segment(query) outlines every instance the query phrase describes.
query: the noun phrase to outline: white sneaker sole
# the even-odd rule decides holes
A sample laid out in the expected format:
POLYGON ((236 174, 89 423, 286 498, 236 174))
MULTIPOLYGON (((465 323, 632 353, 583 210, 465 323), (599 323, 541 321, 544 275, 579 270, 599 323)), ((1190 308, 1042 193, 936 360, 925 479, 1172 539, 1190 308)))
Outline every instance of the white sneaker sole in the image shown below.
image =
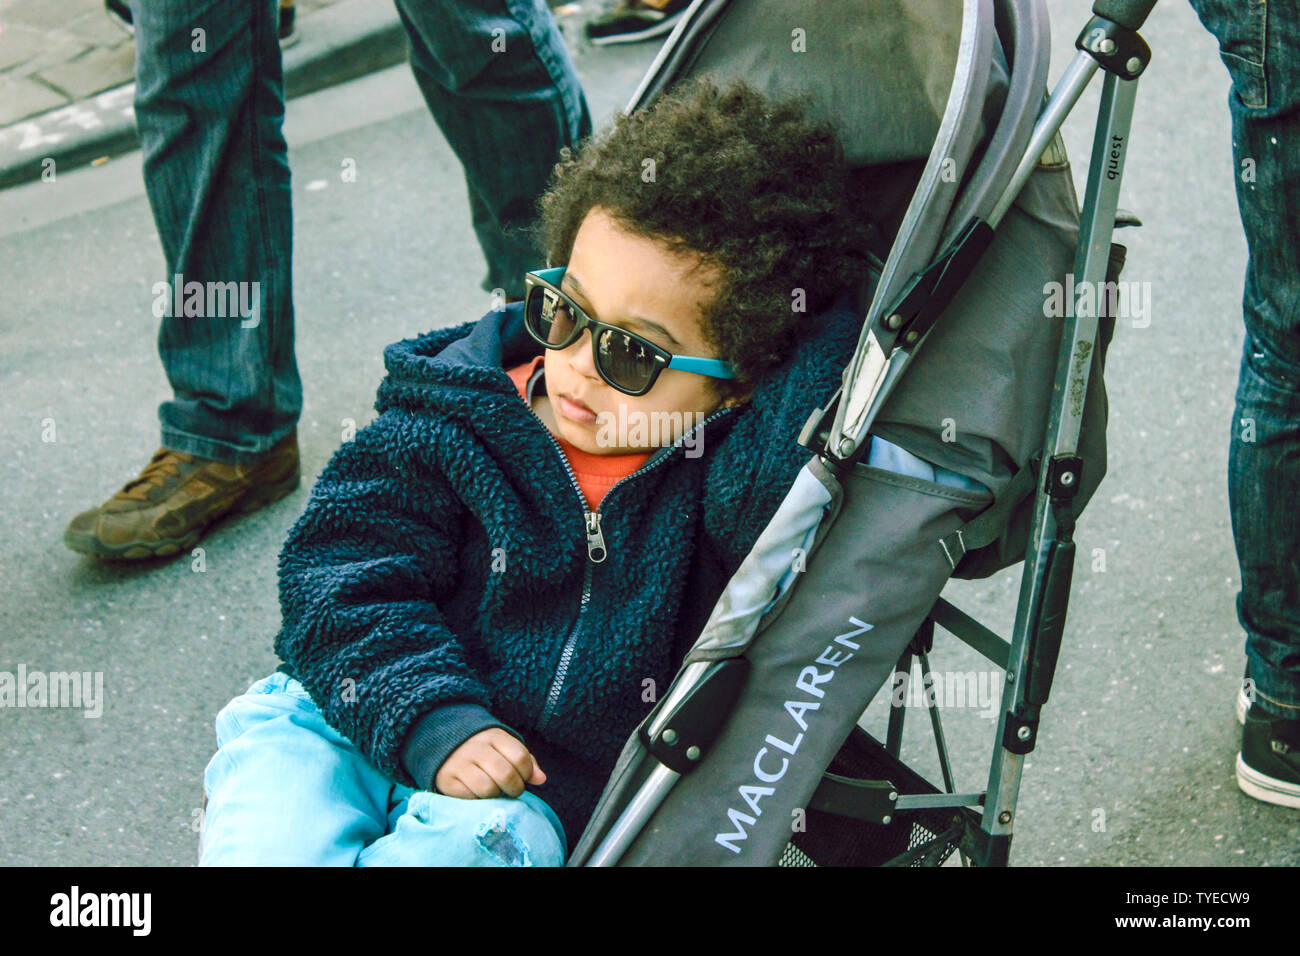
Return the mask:
POLYGON ((1236 763, 1236 776, 1239 787, 1247 795, 1270 804, 1300 809, 1300 785, 1291 784, 1270 777, 1248 766, 1239 752, 1236 763))

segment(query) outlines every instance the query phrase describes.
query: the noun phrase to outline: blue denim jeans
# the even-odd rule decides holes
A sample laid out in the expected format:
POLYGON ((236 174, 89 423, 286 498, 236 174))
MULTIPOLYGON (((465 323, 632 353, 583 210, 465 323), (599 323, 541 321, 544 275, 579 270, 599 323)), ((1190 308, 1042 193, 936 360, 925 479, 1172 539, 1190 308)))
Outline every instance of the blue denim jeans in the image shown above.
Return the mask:
POLYGON ((1233 81, 1229 96, 1237 199, 1249 251, 1243 298, 1245 334, 1230 442, 1229 475, 1230 510, 1242 581, 1237 601, 1238 618, 1246 633, 1246 655, 1258 705, 1277 716, 1300 717, 1300 512, 1296 500, 1300 487, 1300 6, 1291 0, 1190 0, 1205 27, 1218 39, 1222 58, 1233 81))
POLYGON ((562 866, 568 852, 563 828, 552 809, 527 790, 519 798, 461 799, 403 786, 386 777, 347 740, 329 726, 301 684, 278 671, 256 683, 220 711, 216 721, 218 750, 204 772, 204 791, 209 799, 202 826, 200 866, 288 865, 303 866, 562 866))
MULTIPOLYGON (((175 396, 159 407, 163 446, 208 458, 246 464, 263 454, 295 427, 302 407, 302 388, 294 353, 290 171, 282 126, 285 108, 275 0, 130 0, 136 26, 136 115, 142 145, 145 185, 166 260, 165 282, 181 287, 179 314, 175 291, 154 286, 154 314, 160 314, 159 354, 175 396), (233 315, 223 290, 239 288, 256 313, 233 315), (206 290, 196 311, 183 306, 191 289, 206 290)), ((523 273, 544 264, 544 252, 529 241, 526 231, 562 145, 574 145, 592 131, 586 101, 559 30, 544 0, 398 0, 398 10, 408 32, 412 69, 432 113, 465 169, 475 232, 489 267, 484 290, 502 289, 506 298, 523 295, 523 273)))

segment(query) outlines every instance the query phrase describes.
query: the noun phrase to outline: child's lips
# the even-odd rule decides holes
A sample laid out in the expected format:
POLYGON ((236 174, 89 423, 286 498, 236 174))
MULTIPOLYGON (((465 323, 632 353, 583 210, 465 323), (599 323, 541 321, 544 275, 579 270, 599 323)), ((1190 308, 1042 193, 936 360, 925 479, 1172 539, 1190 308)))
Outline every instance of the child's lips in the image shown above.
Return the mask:
POLYGON ((588 424, 594 423, 597 418, 596 413, 587 406, 564 395, 558 395, 557 398, 561 413, 566 418, 577 423, 588 424))

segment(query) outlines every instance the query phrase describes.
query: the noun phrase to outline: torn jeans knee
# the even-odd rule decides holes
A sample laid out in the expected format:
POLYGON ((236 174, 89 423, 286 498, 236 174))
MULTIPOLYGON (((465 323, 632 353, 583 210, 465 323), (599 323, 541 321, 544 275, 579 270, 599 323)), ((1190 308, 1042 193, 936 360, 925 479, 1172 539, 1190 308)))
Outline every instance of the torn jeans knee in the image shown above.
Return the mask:
POLYGON ((518 798, 501 797, 473 801, 417 790, 395 806, 390 816, 390 832, 367 847, 358 858, 357 866, 563 866, 567 855, 566 840, 556 815, 542 800, 527 791, 518 798))

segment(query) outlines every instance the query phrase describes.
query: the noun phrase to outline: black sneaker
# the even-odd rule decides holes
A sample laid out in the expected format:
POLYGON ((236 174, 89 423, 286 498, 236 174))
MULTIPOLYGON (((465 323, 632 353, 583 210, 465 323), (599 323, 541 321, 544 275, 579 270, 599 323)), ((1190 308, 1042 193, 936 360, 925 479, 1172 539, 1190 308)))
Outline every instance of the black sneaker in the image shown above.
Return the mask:
POLYGON ((134 29, 132 12, 124 0, 105 0, 105 6, 106 12, 113 23, 129 35, 133 35, 134 29))
POLYGON ((1246 716, 1254 697, 1254 686, 1250 676, 1248 661, 1243 674, 1242 681, 1237 694, 1235 704, 1237 722, 1244 725, 1246 721, 1246 716))
POLYGON ((665 34, 671 31, 685 10, 690 6, 691 0, 670 0, 664 8, 658 9, 638 0, 624 0, 615 7, 585 25, 585 34, 592 44, 599 45, 641 41, 665 34))
POLYGON ((292 1, 286 3, 282 1, 279 7, 278 37, 281 48, 286 48, 296 43, 299 38, 295 25, 296 18, 294 5, 292 1))
POLYGON ((1247 712, 1243 731, 1242 746, 1236 762, 1236 777, 1241 790, 1253 798, 1276 805, 1300 809, 1300 719, 1275 718, 1253 704, 1247 712))

